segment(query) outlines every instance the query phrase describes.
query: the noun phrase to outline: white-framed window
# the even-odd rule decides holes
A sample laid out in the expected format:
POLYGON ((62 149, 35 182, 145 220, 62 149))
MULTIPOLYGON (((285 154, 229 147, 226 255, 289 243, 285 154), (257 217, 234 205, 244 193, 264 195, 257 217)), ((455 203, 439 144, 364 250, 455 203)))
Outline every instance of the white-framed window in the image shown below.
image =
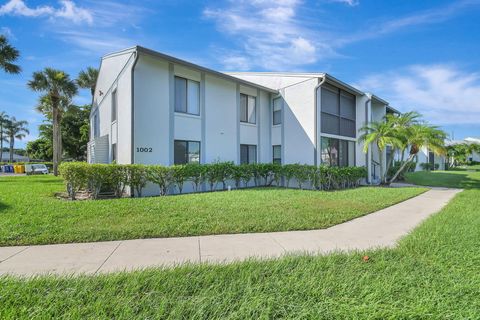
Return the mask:
POLYGON ((111 121, 113 122, 117 120, 117 109, 118 102, 117 95, 117 91, 116 89, 112 92, 111 97, 111 121))
POLYGON ((175 99, 174 97, 175 112, 185 113, 189 114, 198 115, 200 114, 200 83, 196 81, 180 77, 179 76, 175 76, 174 84, 175 88, 175 99))
POLYGON ((324 84, 321 89, 321 131, 324 133, 352 137, 356 136, 356 96, 345 91, 327 84, 324 84))
POLYGON ((282 99, 280 98, 275 98, 273 101, 273 125, 278 125, 282 123, 282 99))
POLYGON ((241 144, 240 147, 240 162, 241 164, 245 164, 256 163, 257 161, 257 147, 258 146, 254 145, 241 144))
POLYGON ((245 94, 240 94, 240 121, 242 122, 254 124, 256 123, 256 97, 247 95, 245 94))
POLYGON ((272 152, 273 157, 272 158, 272 162, 276 164, 280 164, 282 163, 281 156, 281 145, 273 145, 272 152))
POLYGON ((174 164, 200 163, 200 142, 198 141, 174 140, 174 164))

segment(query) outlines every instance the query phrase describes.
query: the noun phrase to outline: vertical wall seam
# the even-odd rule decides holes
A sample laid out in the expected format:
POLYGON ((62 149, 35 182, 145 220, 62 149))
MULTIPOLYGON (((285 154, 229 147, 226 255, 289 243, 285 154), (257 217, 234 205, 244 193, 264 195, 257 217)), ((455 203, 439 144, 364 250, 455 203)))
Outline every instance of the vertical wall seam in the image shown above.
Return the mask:
POLYGON ((169 62, 169 165, 174 165, 174 131, 175 127, 174 106, 174 93, 175 95, 174 87, 175 83, 174 82, 174 64, 169 62))
POLYGON ((240 165, 240 84, 237 83, 236 86, 236 135, 237 145, 236 143, 237 156, 236 163, 240 165))
POLYGON ((262 149, 263 149, 261 145, 262 140, 261 139, 261 102, 260 104, 261 98, 261 94, 260 89, 257 89, 257 95, 255 108, 256 114, 257 135, 257 162, 263 162, 262 160, 261 153, 262 149))

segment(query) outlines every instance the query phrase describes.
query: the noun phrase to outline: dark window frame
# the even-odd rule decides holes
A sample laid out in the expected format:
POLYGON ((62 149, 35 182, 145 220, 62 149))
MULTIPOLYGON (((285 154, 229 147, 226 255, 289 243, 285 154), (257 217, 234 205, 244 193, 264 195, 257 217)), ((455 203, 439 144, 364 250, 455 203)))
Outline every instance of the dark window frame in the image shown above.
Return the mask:
MULTIPOLYGON (((179 76, 175 75, 174 77, 174 93, 176 88, 176 81, 177 77, 179 79, 185 80, 185 91, 186 111, 178 110, 177 109, 177 105, 175 100, 174 102, 174 112, 179 113, 200 116, 200 94, 201 96, 200 89, 200 82, 194 80, 179 76), (198 106, 198 113, 189 112, 189 100, 188 96, 189 88, 189 82, 194 82, 198 84, 198 102, 197 100, 198 106)), ((176 94, 175 92, 174 94, 174 99, 176 99, 176 94)))
POLYGON ((112 143, 111 147, 112 149, 112 162, 117 161, 118 159, 118 150, 117 143, 112 143))
POLYGON ((281 101, 282 98, 280 97, 276 97, 278 98, 274 98, 272 104, 272 124, 273 126, 277 125, 281 125, 283 121, 282 122, 283 106, 283 102, 281 106, 280 104, 280 108, 279 110, 275 110, 275 101, 277 100, 281 101), (279 122, 275 122, 275 114, 276 112, 280 113, 279 122))
POLYGON ((257 103, 257 97, 241 93, 240 94, 240 122, 243 123, 256 124, 257 112, 257 107, 256 109, 257 103), (254 106, 255 115, 253 123, 249 121, 249 114, 250 106, 251 108, 249 101, 250 101, 249 97, 254 99, 254 106), (245 112, 246 113, 242 114, 242 96, 245 97, 246 105, 245 112), (244 115, 244 120, 243 118, 244 115))
POLYGON ((247 162, 242 161, 242 157, 240 156, 240 164, 250 164, 250 148, 253 147, 254 147, 255 153, 255 161, 252 163, 258 163, 258 154, 257 145, 249 144, 240 144, 240 155, 242 154, 242 147, 246 147, 247 153, 247 157, 246 155, 247 161, 247 162))
POLYGON ((112 91, 111 98, 111 121, 112 123, 116 121, 117 121, 118 103, 118 96, 117 89, 116 89, 112 91))
POLYGON ((321 155, 320 157, 321 163, 329 166, 348 167, 352 166, 356 166, 356 147, 355 141, 324 136, 321 136, 321 155), (335 163, 332 162, 332 158, 329 154, 329 163, 325 163, 323 159, 323 143, 324 139, 335 140, 338 154, 335 163), (350 154, 349 153, 349 145, 353 146, 352 152, 353 154, 353 163, 351 166, 348 162, 350 154), (341 144, 344 143, 346 147, 346 154, 341 156, 341 144), (347 166, 341 165, 341 159, 346 159, 347 166))
POLYGON ((357 122, 356 118, 357 114, 356 105, 356 95, 352 94, 345 90, 327 84, 321 87, 322 90, 327 90, 336 95, 337 103, 337 113, 333 113, 329 111, 325 111, 324 106, 321 99, 321 105, 320 107, 321 115, 325 114, 333 117, 337 118, 337 128, 336 132, 331 132, 325 131, 324 126, 321 126, 321 132, 326 134, 330 134, 347 137, 355 138, 357 134, 357 122), (353 117, 349 117, 345 116, 342 112, 342 95, 346 98, 353 98, 354 112, 353 117), (345 127, 342 124, 342 120, 345 122, 352 123, 355 128, 352 134, 344 134, 345 127))
POLYGON ((185 140, 175 139, 174 142, 174 164, 177 165, 185 164, 190 163, 196 163, 198 162, 189 162, 188 159, 188 155, 190 154, 189 149, 190 151, 190 144, 193 143, 198 143, 198 152, 199 158, 198 163, 202 163, 201 162, 201 143, 200 141, 190 140, 185 140), (175 145, 177 142, 180 143, 184 143, 186 144, 184 158, 185 161, 177 161, 177 159, 175 159, 175 153, 176 155, 175 149, 175 145))
POLYGON ((281 164, 282 164, 282 146, 280 145, 273 145, 272 148, 272 163, 281 164), (280 148, 280 158, 275 158, 275 148, 280 148))

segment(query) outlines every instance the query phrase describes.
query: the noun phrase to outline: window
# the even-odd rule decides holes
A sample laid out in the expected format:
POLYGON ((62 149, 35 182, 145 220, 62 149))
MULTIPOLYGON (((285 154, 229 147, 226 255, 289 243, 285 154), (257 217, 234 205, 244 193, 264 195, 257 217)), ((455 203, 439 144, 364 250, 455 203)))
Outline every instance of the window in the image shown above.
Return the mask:
POLYGON ((352 141, 321 137, 321 160, 323 164, 330 166, 341 166, 339 167, 354 166, 355 164, 355 143, 352 141))
POLYGON ((111 99, 111 121, 113 122, 117 120, 117 90, 115 90, 112 92, 111 99))
POLYGON ((112 154, 112 162, 116 162, 117 160, 117 146, 115 142, 113 145, 112 143, 112 150, 111 148, 112 154))
POLYGON ((250 96, 244 94, 240 94, 240 121, 243 122, 255 124, 256 122, 256 97, 250 96))
POLYGON ((281 164, 281 145, 274 145, 273 148, 273 160, 272 162, 276 164, 281 164))
POLYGON ((282 118, 281 120, 282 114, 282 102, 281 98, 277 98, 273 100, 273 125, 277 125, 282 123, 282 118))
POLYGON ((321 87, 321 131, 325 133, 352 137, 356 137, 356 96, 347 92, 326 84, 321 87))
POLYGON ((240 147, 240 163, 243 164, 256 163, 257 161, 257 146, 255 145, 251 145, 241 144, 240 147))
POLYGON ((200 163, 200 142, 195 141, 174 140, 174 164, 200 163))
POLYGON ((429 151, 428 154, 428 161, 430 165, 432 170, 434 169, 435 165, 435 156, 433 152, 429 151))
POLYGON ((200 86, 199 82, 175 76, 175 94, 175 111, 178 112, 199 115, 200 95, 200 86))
POLYGON ((99 132, 100 132, 99 128, 99 124, 98 111, 97 111, 94 116, 93 119, 92 130, 93 130, 92 134, 94 139, 99 137, 99 132))

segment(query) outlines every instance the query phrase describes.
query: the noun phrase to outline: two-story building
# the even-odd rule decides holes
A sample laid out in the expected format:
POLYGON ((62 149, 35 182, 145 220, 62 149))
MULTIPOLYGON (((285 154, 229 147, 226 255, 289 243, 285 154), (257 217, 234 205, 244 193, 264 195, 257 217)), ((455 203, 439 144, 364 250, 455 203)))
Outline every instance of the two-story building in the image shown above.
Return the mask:
POLYGON ((387 102, 371 94, 365 93, 325 73, 223 73, 141 47, 137 46, 102 57, 91 116, 91 140, 88 147, 88 161, 92 163, 109 163, 114 161, 124 164, 134 163, 171 165, 191 162, 208 163, 216 161, 231 161, 235 163, 264 162, 316 164, 325 164, 339 166, 366 166, 369 172, 366 183, 378 182, 379 166, 378 150, 373 147, 366 155, 363 151, 363 145, 358 142, 359 129, 369 121, 382 119, 386 113, 394 111, 387 102))

